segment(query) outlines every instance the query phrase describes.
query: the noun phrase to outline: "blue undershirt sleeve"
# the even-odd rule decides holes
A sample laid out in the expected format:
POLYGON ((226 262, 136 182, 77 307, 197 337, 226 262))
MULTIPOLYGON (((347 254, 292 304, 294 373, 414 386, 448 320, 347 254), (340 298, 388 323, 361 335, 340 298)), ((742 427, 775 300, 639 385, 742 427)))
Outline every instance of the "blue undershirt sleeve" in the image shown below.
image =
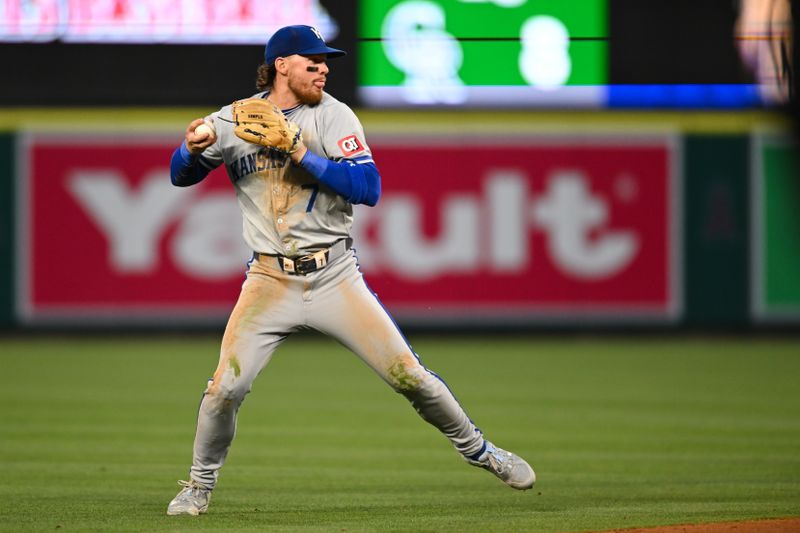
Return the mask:
POLYGON ((346 159, 338 162, 326 159, 308 150, 299 165, 316 177, 319 181, 327 186, 353 204, 364 204, 370 206, 376 206, 381 192, 380 175, 374 162, 358 164, 346 159))
POLYGON ((211 171, 203 165, 199 163, 200 156, 192 155, 189 151, 184 142, 174 152, 171 159, 170 170, 171 181, 174 186, 184 187, 196 184, 203 180, 208 174, 211 171))

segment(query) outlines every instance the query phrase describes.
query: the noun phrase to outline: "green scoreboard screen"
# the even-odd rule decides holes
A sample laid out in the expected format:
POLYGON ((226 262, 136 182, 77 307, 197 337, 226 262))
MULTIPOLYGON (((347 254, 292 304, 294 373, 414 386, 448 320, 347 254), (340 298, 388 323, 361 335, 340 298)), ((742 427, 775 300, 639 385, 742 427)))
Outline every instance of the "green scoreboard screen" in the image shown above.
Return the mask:
POLYGON ((413 0, 367 0, 361 3, 359 25, 359 96, 367 106, 422 106, 570 106, 603 107, 607 101, 606 86, 608 79, 608 47, 607 0, 413 0))

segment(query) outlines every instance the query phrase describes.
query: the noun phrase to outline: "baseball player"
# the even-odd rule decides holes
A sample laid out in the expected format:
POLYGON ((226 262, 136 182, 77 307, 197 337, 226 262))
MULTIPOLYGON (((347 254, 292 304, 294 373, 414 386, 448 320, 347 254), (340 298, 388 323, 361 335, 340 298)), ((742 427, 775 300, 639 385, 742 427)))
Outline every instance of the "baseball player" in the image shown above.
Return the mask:
POLYGON ((385 309, 363 281, 350 238, 353 204, 375 205, 381 193, 380 177, 359 121, 350 108, 324 92, 329 60, 346 54, 327 45, 316 28, 297 25, 280 28, 266 44, 265 63, 258 68, 257 87, 261 92, 188 124, 183 144, 172 154, 171 179, 175 186, 190 186, 202 180, 213 169, 224 164, 235 189, 243 216, 243 236, 253 253, 240 294, 224 332, 218 366, 206 389, 199 410, 189 480, 178 482, 183 488, 168 505, 167 515, 196 515, 207 512, 210 496, 235 434, 237 412, 255 377, 267 365, 277 347, 294 331, 312 328, 333 337, 353 351, 396 391, 406 397, 422 418, 441 431, 468 463, 488 470, 514 489, 530 489, 535 481, 534 471, 523 459, 492 444, 472 422, 441 378, 423 366, 385 309), (195 130, 205 122, 214 128, 201 134, 195 130))

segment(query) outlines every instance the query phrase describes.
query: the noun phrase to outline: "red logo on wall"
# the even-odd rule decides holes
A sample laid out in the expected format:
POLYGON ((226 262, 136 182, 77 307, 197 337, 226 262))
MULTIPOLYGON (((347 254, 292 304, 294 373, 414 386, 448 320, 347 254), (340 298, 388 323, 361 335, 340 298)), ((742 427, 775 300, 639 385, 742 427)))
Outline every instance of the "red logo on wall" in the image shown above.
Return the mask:
MULTIPOLYGON (((368 283, 396 318, 411 323, 464 323, 499 324, 543 321, 675 319, 680 311, 680 233, 676 187, 675 144, 670 137, 599 137, 565 139, 520 138, 490 146, 485 138, 452 144, 447 138, 371 140, 382 181, 382 196, 377 207, 355 206, 353 233, 356 252, 368 283)), ((229 180, 220 169, 196 186, 177 189, 169 181, 169 158, 180 138, 108 136, 84 137, 28 136, 18 183, 22 201, 17 254, 21 256, 19 306, 23 318, 31 321, 149 323, 223 321, 236 301, 250 253, 241 238, 241 214, 229 180)), ((353 136, 340 140, 344 152, 349 138, 360 149, 364 146, 353 136)))
POLYGON ((599 320, 670 319, 679 313, 680 234, 676 229, 677 199, 673 163, 674 143, 667 137, 644 140, 631 138, 599 139, 576 138, 558 141, 538 138, 519 139, 490 146, 482 139, 457 144, 432 141, 371 140, 373 154, 381 173, 385 192, 376 208, 355 211, 355 246, 371 287, 398 317, 425 323, 441 317, 479 320, 488 316, 496 322, 565 319, 589 316, 599 320))

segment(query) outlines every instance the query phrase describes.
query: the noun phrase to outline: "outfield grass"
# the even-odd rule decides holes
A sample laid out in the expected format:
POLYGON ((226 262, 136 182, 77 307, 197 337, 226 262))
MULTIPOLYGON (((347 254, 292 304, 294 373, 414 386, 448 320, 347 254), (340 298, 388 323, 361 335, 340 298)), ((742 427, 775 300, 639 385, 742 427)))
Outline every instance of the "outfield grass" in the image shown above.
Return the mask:
POLYGON ((207 515, 199 517, 165 517, 166 507, 188 470, 197 404, 217 358, 218 338, 32 339, 0 340, 0 454, 3 478, 0 484, 0 530, 188 531, 584 531, 637 526, 800 515, 800 339, 765 340, 667 339, 531 339, 411 337, 426 366, 443 376, 476 422, 493 441, 528 458, 540 477, 533 491, 514 492, 484 471, 467 466, 435 430, 420 420, 404 399, 390 391, 366 366, 330 340, 307 336, 289 339, 257 382, 242 408, 238 434, 207 515))

